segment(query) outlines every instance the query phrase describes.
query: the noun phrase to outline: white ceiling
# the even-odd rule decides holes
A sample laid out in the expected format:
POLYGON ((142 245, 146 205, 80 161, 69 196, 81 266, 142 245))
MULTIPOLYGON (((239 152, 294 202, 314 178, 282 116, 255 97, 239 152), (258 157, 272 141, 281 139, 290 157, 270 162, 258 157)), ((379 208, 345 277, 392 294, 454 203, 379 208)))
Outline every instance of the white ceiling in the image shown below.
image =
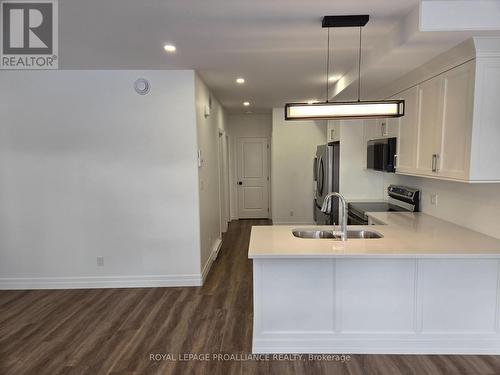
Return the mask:
MULTIPOLYGON (((196 69, 223 105, 231 112, 245 112, 241 102, 247 100, 252 103, 250 110, 254 112, 265 112, 286 102, 325 98, 326 41, 327 31, 321 28, 321 20, 323 15, 370 14, 371 20, 363 30, 363 71, 363 93, 374 95, 377 89, 470 36, 465 33, 424 33, 418 32, 417 0, 251 0, 60 0, 60 66, 66 69, 196 69), (166 54, 162 47, 168 41, 178 46, 176 54, 166 54), (246 79, 245 85, 236 85, 235 80, 239 75, 246 79)), ((332 63, 333 75, 351 77, 357 62, 358 29, 331 29, 332 63)), ((337 87, 340 97, 353 97, 355 79, 349 79, 344 90, 337 87)))

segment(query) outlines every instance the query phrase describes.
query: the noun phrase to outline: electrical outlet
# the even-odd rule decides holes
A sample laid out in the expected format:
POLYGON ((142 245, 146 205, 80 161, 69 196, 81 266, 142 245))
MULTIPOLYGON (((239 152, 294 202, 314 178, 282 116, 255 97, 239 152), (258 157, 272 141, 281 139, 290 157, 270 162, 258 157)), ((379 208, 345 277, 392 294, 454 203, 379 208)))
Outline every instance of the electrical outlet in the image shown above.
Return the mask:
POLYGON ((290 216, 293 217, 294 215, 294 211, 292 210, 290 210, 290 216))
POLYGON ((430 195, 430 201, 431 205, 436 206, 437 208, 438 202, 438 194, 436 193, 430 195))
POLYGON ((98 256, 97 259, 97 266, 104 266, 104 257, 102 256, 98 256))

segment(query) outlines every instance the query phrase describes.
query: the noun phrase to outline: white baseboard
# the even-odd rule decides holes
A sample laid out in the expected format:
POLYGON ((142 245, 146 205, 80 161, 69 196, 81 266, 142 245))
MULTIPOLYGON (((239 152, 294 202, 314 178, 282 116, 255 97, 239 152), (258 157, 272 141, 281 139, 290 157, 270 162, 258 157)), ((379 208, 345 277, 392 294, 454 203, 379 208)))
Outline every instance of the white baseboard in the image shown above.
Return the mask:
POLYGON ((448 355, 498 355, 500 352, 500 344, 499 340, 481 339, 474 338, 468 339, 426 340, 389 338, 391 339, 372 340, 368 337, 356 339, 323 340, 318 336, 317 340, 309 338, 304 339, 280 340, 254 340, 252 347, 252 354, 269 354, 282 353, 299 354, 303 353, 318 354, 340 353, 355 354, 420 355, 431 355, 435 354, 448 355))
POLYGON ((0 278, 0 290, 39 289, 86 289, 109 288, 134 288, 157 287, 179 287, 202 286, 202 278, 200 274, 192 274, 190 275, 155 275, 133 276, 113 276, 79 277, 53 277, 31 278, 0 278))
POLYGON ((216 259, 222 245, 222 240, 218 238, 215 242, 209 257, 202 271, 202 275, 201 280, 202 278, 202 285, 205 281, 208 275, 213 263, 216 259))

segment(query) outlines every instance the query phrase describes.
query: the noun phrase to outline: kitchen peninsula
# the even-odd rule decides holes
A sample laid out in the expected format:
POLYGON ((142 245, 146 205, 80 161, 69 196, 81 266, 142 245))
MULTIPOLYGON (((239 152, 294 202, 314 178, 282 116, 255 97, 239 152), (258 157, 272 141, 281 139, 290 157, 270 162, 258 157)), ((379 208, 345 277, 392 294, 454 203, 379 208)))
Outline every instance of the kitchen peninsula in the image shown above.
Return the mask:
POLYGON ((374 221, 386 225, 348 226, 349 230, 365 230, 380 234, 381 238, 339 240, 330 238, 298 238, 292 232, 312 230, 332 230, 331 226, 256 226, 252 228, 248 257, 253 260, 254 300, 253 353, 397 353, 420 354, 427 353, 500 354, 500 293, 500 240, 422 213, 384 212, 368 214, 374 221))

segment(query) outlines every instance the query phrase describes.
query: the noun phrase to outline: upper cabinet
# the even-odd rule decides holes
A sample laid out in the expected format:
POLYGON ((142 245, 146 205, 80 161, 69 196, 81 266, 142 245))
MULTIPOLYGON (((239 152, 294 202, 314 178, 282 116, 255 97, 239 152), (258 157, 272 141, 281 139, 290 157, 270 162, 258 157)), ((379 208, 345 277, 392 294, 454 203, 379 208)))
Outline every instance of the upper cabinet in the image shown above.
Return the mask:
POLYGON ((399 98, 405 101, 405 116, 395 120, 399 121, 397 140, 397 151, 396 167, 398 172, 403 173, 410 173, 415 172, 416 166, 416 154, 417 156, 416 140, 418 136, 417 120, 418 100, 419 91, 417 87, 413 87, 400 94, 399 98))
POLYGON ((399 128, 399 123, 397 118, 392 118, 388 119, 376 119, 364 120, 364 136, 366 141, 370 140, 383 138, 396 137, 398 136, 399 128))
POLYGON ((340 121, 338 120, 328 120, 327 125, 327 142, 335 142, 340 140, 340 121))
POLYGON ((498 99, 500 95, 500 58, 484 58, 480 61, 474 59, 446 71, 403 92, 400 97, 405 100, 405 116, 399 119, 398 152, 397 173, 467 182, 500 182, 500 105, 498 99))
POLYGON ((440 131, 440 143, 437 148, 436 173, 443 177, 464 180, 469 180, 469 166, 471 157, 470 149, 473 119, 472 120, 474 93, 474 63, 470 62, 444 73, 441 78, 442 88, 443 107, 441 111, 442 115, 440 131))
POLYGON ((432 79, 422 84, 418 88, 417 127, 418 131, 417 136, 417 146, 416 169, 417 173, 422 174, 430 174, 436 172, 437 156, 441 142, 442 112, 443 107, 442 102, 443 87, 441 78, 436 79, 432 79))

